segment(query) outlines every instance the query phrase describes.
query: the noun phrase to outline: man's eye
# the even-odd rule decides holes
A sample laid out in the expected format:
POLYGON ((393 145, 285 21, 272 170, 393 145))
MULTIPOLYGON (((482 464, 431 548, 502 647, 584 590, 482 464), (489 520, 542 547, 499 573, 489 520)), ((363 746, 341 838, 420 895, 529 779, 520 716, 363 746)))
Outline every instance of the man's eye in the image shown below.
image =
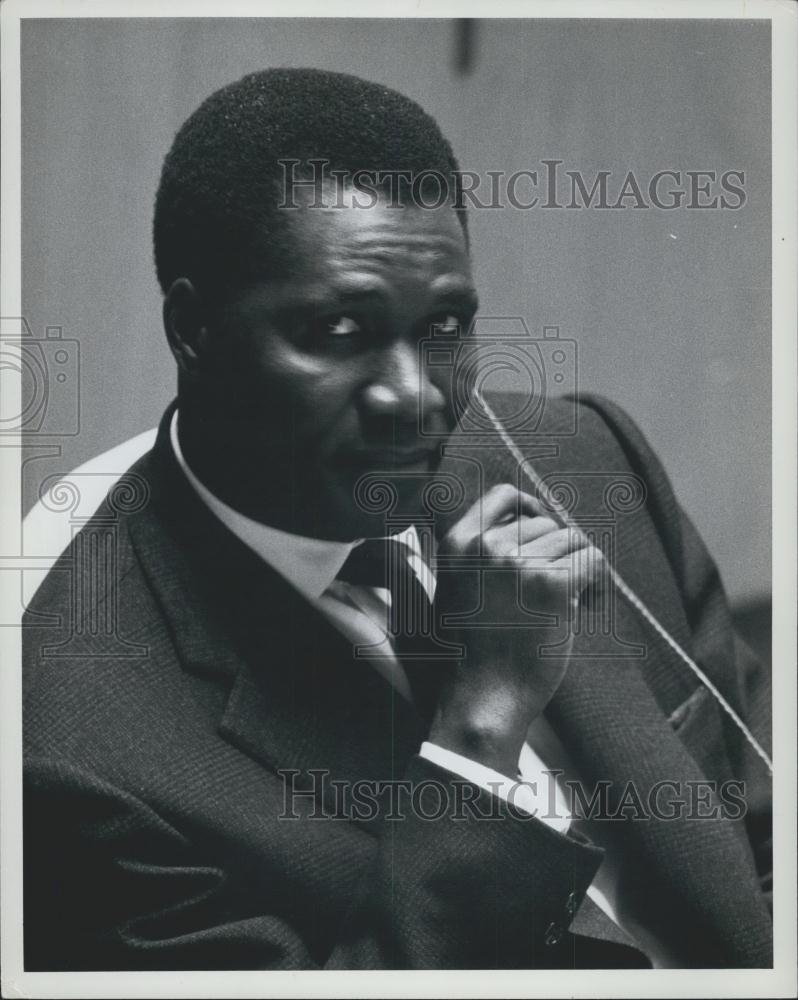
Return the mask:
POLYGON ((445 335, 457 335, 460 331, 462 324, 461 318, 453 314, 442 314, 433 318, 432 323, 438 333, 445 335))
POLYGON ((342 315, 323 322, 324 331, 327 335, 335 337, 346 337, 362 332, 362 328, 358 322, 351 317, 342 315))

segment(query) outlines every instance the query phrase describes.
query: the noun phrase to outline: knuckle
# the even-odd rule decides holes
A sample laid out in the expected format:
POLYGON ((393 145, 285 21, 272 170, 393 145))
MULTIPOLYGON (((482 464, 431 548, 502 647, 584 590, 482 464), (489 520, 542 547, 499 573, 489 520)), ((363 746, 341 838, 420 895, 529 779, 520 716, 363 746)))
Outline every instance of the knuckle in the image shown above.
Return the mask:
POLYGON ((503 535, 487 533, 483 537, 483 549, 486 555, 490 556, 495 561, 505 560, 515 553, 515 547, 513 543, 503 535))
POLYGON ((505 501, 509 501, 517 497, 518 493, 517 489, 509 483, 503 482, 496 485, 493 489, 494 495, 500 500, 505 501))
POLYGON ((468 536, 461 529, 456 526, 449 531, 444 537, 439 544, 439 550, 441 554, 458 554, 466 550, 468 543, 468 536))
POLYGON ((554 520, 547 516, 544 516, 539 519, 539 523, 544 535, 547 536, 556 531, 559 527, 554 520))

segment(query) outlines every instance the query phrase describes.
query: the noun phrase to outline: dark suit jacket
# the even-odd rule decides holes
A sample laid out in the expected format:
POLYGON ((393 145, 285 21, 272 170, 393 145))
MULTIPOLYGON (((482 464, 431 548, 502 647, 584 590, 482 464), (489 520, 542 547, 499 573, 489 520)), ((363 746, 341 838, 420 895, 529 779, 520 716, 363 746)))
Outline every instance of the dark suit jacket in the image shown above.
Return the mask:
MULTIPOLYGON (((420 795, 431 778, 452 789, 454 776, 416 755, 425 733, 421 720, 369 664, 355 664, 344 637, 209 514, 182 478, 168 443, 168 411, 154 450, 140 461, 54 567, 27 613, 24 647, 25 851, 25 961, 29 970, 96 969, 583 967, 646 965, 646 960, 584 895, 603 856, 596 845, 514 816, 485 792, 469 786, 475 810, 428 820, 406 809, 402 818, 318 819, 309 814, 336 808, 330 783, 295 801, 287 820, 284 769, 293 769, 295 787, 305 790, 315 767, 337 781, 403 779, 420 795)), ((744 780, 748 809, 746 819, 620 819, 613 826, 625 854, 622 894, 648 901, 656 933, 685 966, 770 966, 771 922, 761 881, 768 869, 768 779, 761 762, 672 650, 618 598, 614 611, 619 654, 637 645, 646 655, 598 657, 595 636, 583 636, 548 714, 587 781, 610 780, 615 803, 631 780, 643 800, 658 781, 744 780)), ((682 511, 655 456, 623 412, 601 400, 579 405, 579 434, 562 437, 567 403, 551 405, 531 452, 541 475, 572 476, 583 522, 607 520, 607 474, 640 477, 645 502, 627 502, 605 540, 621 573, 765 740, 770 697, 757 663, 732 632, 719 574, 682 511)), ((516 475, 499 448, 473 446, 455 437, 447 467, 468 477, 478 467, 488 483, 516 475)))

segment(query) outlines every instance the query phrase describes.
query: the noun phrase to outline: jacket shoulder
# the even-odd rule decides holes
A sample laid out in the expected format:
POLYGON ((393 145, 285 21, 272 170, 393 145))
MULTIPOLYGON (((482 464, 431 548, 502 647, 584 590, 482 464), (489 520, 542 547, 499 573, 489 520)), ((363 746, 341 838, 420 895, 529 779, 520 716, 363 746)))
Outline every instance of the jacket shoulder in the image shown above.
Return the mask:
POLYGON ((170 664, 176 664, 176 654, 163 617, 151 591, 129 534, 130 514, 111 515, 104 504, 72 539, 50 570, 23 614, 22 655, 23 709, 23 736, 26 755, 54 753, 76 760, 105 732, 133 725, 137 719, 158 714, 159 689, 163 688, 170 664))

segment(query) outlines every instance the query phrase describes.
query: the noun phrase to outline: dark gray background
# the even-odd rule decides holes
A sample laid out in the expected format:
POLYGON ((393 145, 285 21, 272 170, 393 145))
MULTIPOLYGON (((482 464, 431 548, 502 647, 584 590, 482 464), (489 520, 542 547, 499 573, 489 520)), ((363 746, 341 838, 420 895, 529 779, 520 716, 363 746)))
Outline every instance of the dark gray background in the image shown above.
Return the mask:
POLYGON ((175 389, 173 365, 163 337, 150 242, 152 203, 163 156, 181 122, 210 91, 252 70, 275 65, 310 66, 355 72, 411 95, 438 119, 465 168, 477 171, 539 169, 543 158, 557 158, 588 176, 605 168, 619 178, 632 169, 645 181, 658 170, 745 170, 748 201, 741 210, 472 211, 470 220, 477 278, 485 314, 523 316, 535 334, 550 323, 579 343, 581 387, 613 397, 631 413, 661 455, 684 505, 704 534, 737 604, 766 599, 770 584, 770 23, 715 21, 478 21, 470 73, 455 68, 457 28, 452 21, 87 19, 22 21, 23 183, 23 299, 25 315, 37 336, 50 324, 81 342, 81 434, 60 441, 60 454, 27 462, 24 476, 27 508, 44 476, 72 467, 155 423, 175 389))

